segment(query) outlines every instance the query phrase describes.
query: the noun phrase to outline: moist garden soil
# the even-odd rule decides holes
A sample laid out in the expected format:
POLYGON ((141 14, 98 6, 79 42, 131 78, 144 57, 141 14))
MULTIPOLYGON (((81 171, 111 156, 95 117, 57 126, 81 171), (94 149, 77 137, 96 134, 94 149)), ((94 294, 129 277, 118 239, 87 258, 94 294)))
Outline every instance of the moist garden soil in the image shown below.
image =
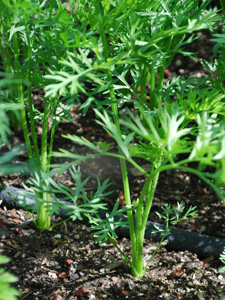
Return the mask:
MULTIPOLYGON (((168 252, 165 245, 159 249, 151 262, 144 278, 140 280, 134 279, 115 248, 110 243, 102 244, 96 244, 95 239, 87 224, 69 221, 62 224, 50 231, 41 232, 37 231, 30 219, 29 215, 23 210, 9 209, 3 206, 0 210, 0 251, 12 260, 4 266, 6 270, 17 276, 18 280, 14 285, 21 293, 19 299, 34 300, 75 300, 88 299, 92 300, 137 299, 222 299, 222 295, 225 290, 225 283, 224 274, 218 272, 222 265, 221 261, 212 257, 202 258, 193 253, 186 251, 178 252, 172 251, 168 252)), ((224 222, 225 208, 224 203, 201 180, 194 176, 177 170, 161 173, 149 219, 156 222, 160 222, 156 214, 166 202, 175 205, 179 201, 183 201, 187 207, 191 205, 196 206, 199 212, 198 216, 191 218, 188 223, 180 223, 177 227, 225 239, 225 226, 224 222)), ((101 128, 94 122, 94 115, 90 110, 84 118, 76 105, 71 113, 74 117, 70 122, 60 123, 56 132, 54 149, 63 148, 75 152, 88 154, 90 150, 73 144, 69 140, 61 138, 62 134, 75 134, 86 137, 90 140, 113 142, 101 128)), ((86 186, 87 191, 95 191, 97 175, 101 181, 111 177, 113 193, 104 199, 110 210, 119 196, 120 206, 124 205, 123 189, 119 161, 114 158, 101 158, 91 159, 80 166, 83 178, 90 176, 90 180, 86 186)), ((194 76, 200 77, 208 72, 201 67, 200 60, 209 59, 212 52, 212 45, 207 38, 207 34, 201 31, 200 38, 192 47, 199 50, 198 58, 193 62, 177 56, 164 78, 175 75, 194 76)), ((128 166, 132 199, 137 199, 144 182, 145 178, 128 166)), ((20 174, 16 174, 9 176, 2 176, 2 180, 5 185, 17 187, 22 187, 22 182, 26 182, 27 177, 20 174)), ((75 188, 68 171, 54 177, 56 180, 75 188)), ((157 245, 149 240, 145 240, 144 257, 149 257, 157 245)), ((119 245, 129 256, 130 250, 130 239, 123 238, 118 240, 119 245)), ((12 145, 24 143, 22 131, 17 130, 12 138, 12 145)), ((34 94, 34 101, 40 108, 42 104, 42 90, 34 94)), ((19 161, 28 159, 25 151, 18 157, 19 161)), ((60 221, 59 217, 53 215, 53 224, 60 221)), ((41 124, 37 124, 37 131, 41 136, 41 124)), ((65 160, 57 159, 53 162, 66 162, 65 160)), ((112 144, 112 152, 117 148, 112 144)))

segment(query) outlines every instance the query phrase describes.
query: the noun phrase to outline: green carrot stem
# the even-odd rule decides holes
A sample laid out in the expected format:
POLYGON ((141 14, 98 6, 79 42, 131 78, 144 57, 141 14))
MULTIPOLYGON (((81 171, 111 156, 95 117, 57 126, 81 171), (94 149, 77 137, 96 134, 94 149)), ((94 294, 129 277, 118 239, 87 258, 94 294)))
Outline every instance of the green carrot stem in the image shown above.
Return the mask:
POLYGON ((31 163, 31 166, 33 166, 33 156, 31 144, 29 135, 29 131, 28 129, 26 116, 25 105, 23 95, 23 90, 22 83, 17 84, 18 88, 19 102, 21 106, 21 114, 22 124, 24 136, 26 146, 28 154, 29 159, 31 163))
POLYGON ((156 98, 155 94, 156 86, 155 70, 153 68, 150 73, 150 98, 150 102, 149 106, 151 110, 155 110, 153 109, 157 108, 156 98))
MULTIPOLYGON (((128 174, 125 159, 121 158, 120 160, 122 176, 123 183, 124 189, 124 194, 126 202, 126 205, 131 205, 130 189, 129 184, 128 174)), ((101 38, 103 46, 103 50, 105 62, 109 57, 109 50, 108 43, 104 29, 99 7, 100 6, 96 5, 96 9, 97 17, 99 25, 101 38)), ((114 122, 117 128, 119 134, 121 135, 121 131, 119 121, 118 107, 117 106, 116 99, 114 91, 113 86, 110 86, 110 97, 112 101, 111 107, 112 107, 113 116, 114 122)), ((128 211, 127 213, 130 232, 130 234, 132 249, 135 249, 136 241, 133 216, 132 211, 128 211)), ((110 70, 107 73, 109 83, 110 81, 111 83, 112 79, 112 78, 110 70)), ((135 251, 132 250, 132 261, 135 261, 136 257, 135 256, 135 251)), ((119 149, 119 153, 122 157, 124 155, 123 154, 120 148, 119 149)))
POLYGON ((142 78, 140 87, 141 89, 141 99, 144 104, 148 103, 147 102, 146 87, 146 83, 147 71, 148 71, 147 67, 144 66, 144 68, 141 73, 141 80, 142 78))
POLYGON ((40 207, 37 213, 37 221, 38 227, 40 231, 49 230, 51 227, 51 217, 49 214, 49 205, 51 205, 50 200, 50 195, 45 193, 43 193, 42 198, 44 201, 40 206, 40 207))
MULTIPOLYGON (((43 120, 41 146, 41 156, 40 160, 41 166, 41 171, 45 173, 46 173, 47 169, 48 169, 47 162, 47 158, 48 154, 47 145, 48 137, 47 139, 48 129, 48 122, 50 111, 51 106, 51 102, 49 101, 48 100, 45 106, 43 120)), ((50 199, 50 195, 43 192, 41 196, 44 201, 41 205, 38 214, 38 225, 40 230, 46 230, 50 229, 51 225, 51 217, 49 214, 49 207, 51 204, 50 199)))
POLYGON ((142 219, 142 228, 143 228, 142 232, 142 236, 144 237, 145 227, 146 229, 146 224, 148 219, 152 204, 156 188, 159 176, 159 173, 156 173, 153 178, 152 183, 148 190, 147 191, 146 198, 146 202, 144 211, 142 219))
POLYGON ((142 189, 142 191, 139 200, 137 201, 136 218, 136 233, 135 231, 136 237, 136 247, 135 251, 136 255, 135 267, 139 273, 142 272, 143 267, 142 262, 143 243, 143 239, 141 234, 139 234, 143 229, 142 219, 143 215, 144 207, 144 198, 147 192, 151 187, 152 183, 152 180, 149 180, 147 177, 147 179, 142 189), (139 267, 139 268, 137 267, 138 265, 139 267))
MULTIPOLYGON (((39 149, 37 139, 35 124, 34 116, 33 112, 34 110, 32 98, 32 91, 31 87, 32 81, 31 77, 32 71, 32 49, 29 32, 29 28, 28 24, 27 24, 26 29, 26 35, 28 46, 28 74, 27 78, 29 83, 30 83, 27 88, 28 94, 28 101, 29 115, 30 125, 32 140, 34 148, 34 151, 36 163, 36 164, 37 169, 40 164, 40 160, 39 149)), ((28 23, 27 18, 25 18, 26 24, 27 22, 28 23)))
MULTIPOLYGON (((54 136, 55 132, 56 121, 54 118, 51 125, 50 141, 49 144, 48 156, 47 167, 46 171, 49 172, 50 162, 51 162, 51 158, 53 147, 54 136)), ((57 105, 57 101, 55 97, 54 102, 54 110, 53 114, 54 116, 56 111, 57 105)))
POLYGON ((45 104, 44 114, 42 124, 42 130, 41 147, 41 170, 44 172, 46 172, 47 168, 47 158, 48 152, 47 148, 48 136, 48 122, 50 113, 51 103, 49 99, 45 104))

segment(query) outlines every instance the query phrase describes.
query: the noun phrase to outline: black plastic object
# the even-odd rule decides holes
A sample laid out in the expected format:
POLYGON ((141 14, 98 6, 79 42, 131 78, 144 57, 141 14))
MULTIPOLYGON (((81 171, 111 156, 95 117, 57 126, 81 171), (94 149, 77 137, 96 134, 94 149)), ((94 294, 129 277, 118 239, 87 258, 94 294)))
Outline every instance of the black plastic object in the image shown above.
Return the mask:
MULTIPOLYGON (((168 242, 166 246, 167 250, 183 251, 187 250, 193 253, 195 253, 201 258, 206 258, 210 256, 214 256, 214 258, 219 258, 225 247, 225 240, 218 238, 184 230, 175 228, 173 228, 171 232, 167 234, 166 239, 168 242)), ((31 203, 35 201, 35 197, 29 197, 25 195, 25 190, 13 187, 4 187, 13 197, 10 196, 4 189, 0 188, 0 206, 4 206, 9 209, 16 208, 20 207, 17 200, 19 194, 21 201, 21 196, 24 192, 24 197, 23 201, 31 203)), ((151 232, 155 229, 155 225, 161 228, 164 228, 164 226, 160 224, 154 223, 148 220, 145 234, 145 238, 156 242, 160 241, 161 237, 160 233, 155 233, 151 232)), ((120 238, 125 237, 129 238, 129 229, 124 227, 119 227, 116 232, 120 238)), ((61 208, 59 211, 59 216, 63 219, 69 216, 65 214, 69 211, 61 208)), ((104 219, 106 215, 106 211, 99 211, 100 217, 104 219)), ((69 202, 58 200, 61 204, 71 205, 71 203, 69 202)), ((89 221, 85 218, 84 221, 86 223, 89 221)), ((52 197, 51 200, 53 202, 55 201, 52 197)))

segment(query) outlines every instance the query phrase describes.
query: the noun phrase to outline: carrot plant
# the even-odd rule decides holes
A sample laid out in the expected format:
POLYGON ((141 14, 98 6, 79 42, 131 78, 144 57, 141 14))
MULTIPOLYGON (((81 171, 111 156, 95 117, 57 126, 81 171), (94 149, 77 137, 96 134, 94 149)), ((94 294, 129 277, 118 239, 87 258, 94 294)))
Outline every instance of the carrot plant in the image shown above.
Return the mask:
MULTIPOLYGON (((118 154, 110 153, 110 143, 93 143, 82 137, 71 135, 64 136, 76 143, 87 146, 96 152, 88 156, 79 155, 62 149, 54 156, 73 158, 73 163, 58 167, 63 171, 71 165, 95 156, 104 155, 116 157, 120 159, 126 206, 123 211, 127 213, 128 223, 123 225, 129 226, 132 252, 132 256, 130 260, 116 243, 116 212, 118 208, 118 201, 106 220, 101 220, 98 214, 88 215, 99 241, 111 240, 129 266, 134 277, 143 278, 150 259, 144 267, 142 256, 145 230, 160 173, 170 169, 180 169, 198 176, 213 188, 225 202, 225 198, 219 184, 224 183, 224 145, 225 141, 224 136, 225 125, 223 120, 224 110, 224 95, 219 88, 213 87, 207 78, 188 78, 176 77, 164 83, 164 73, 178 52, 193 59, 195 54, 184 50, 184 46, 193 42, 197 37, 194 32, 212 27, 222 17, 216 12, 207 10, 208 1, 176 1, 172 0, 162 1, 123 0, 113 1, 94 1, 78 0, 77 4, 76 17, 82 26, 78 28, 79 36, 70 44, 74 48, 67 52, 67 57, 60 60, 61 70, 52 70, 45 78, 52 81, 45 88, 47 96, 85 95, 85 100, 81 106, 84 116, 90 107, 94 107, 97 121, 115 141, 118 146, 118 154), (130 163, 147 178, 135 203, 131 203, 130 186, 126 162, 130 163), (135 161, 138 156, 150 164, 148 172, 135 161), (207 172, 208 165, 214 168, 214 173, 207 172), (198 164, 198 168, 191 168, 190 163, 198 164)), ((181 220, 197 213, 192 206, 185 213, 183 204, 178 204, 177 210, 167 204, 164 209, 165 214, 159 216, 166 219, 166 229, 162 234, 162 241, 169 229, 181 220)))
MULTIPOLYGON (((37 89, 43 87, 44 82, 42 78, 48 63, 53 63, 53 60, 48 60, 47 47, 47 42, 43 39, 51 38, 49 28, 47 36, 44 32, 44 28, 48 21, 42 19, 43 9, 38 1, 33 2, 29 1, 2 1, 0 17, 1 21, 1 57, 5 72, 14 76, 17 80, 17 84, 8 88, 8 95, 2 100, 12 103, 16 102, 20 104, 21 110, 20 121, 22 126, 32 174, 44 172, 48 172, 47 143, 48 120, 50 113, 56 115, 56 107, 57 99, 44 98, 44 112, 39 112, 35 109, 33 101, 33 92, 37 89), (37 119, 42 120, 42 131, 41 146, 38 142, 35 124, 37 119)), ((49 208, 47 208, 48 196, 44 194, 38 196, 43 200, 38 211, 36 226, 41 230, 50 228, 50 215, 49 208)), ((49 149, 49 153, 51 153, 55 123, 55 119, 53 119, 49 149)), ((50 9, 45 11, 45 15, 50 15, 53 11, 50 9)), ((14 121, 14 115, 10 118, 14 121)), ((51 55, 54 55, 53 50, 51 55)))
MULTIPOLYGON (((37 212, 37 220, 33 219, 36 226, 41 230, 51 229, 51 215, 59 210, 60 204, 54 195, 59 192, 65 195, 64 200, 71 200, 71 205, 61 207, 70 209, 68 215, 74 219, 87 215, 100 242, 108 239, 113 243, 130 267, 133 276, 140 278, 144 275, 149 262, 144 266, 142 256, 144 234, 160 172, 170 169, 180 169, 197 175, 214 189, 224 201, 225 197, 220 186, 225 182, 224 98, 223 88, 206 78, 201 79, 176 77, 164 83, 164 72, 178 53, 194 58, 194 54, 184 50, 185 45, 192 43, 197 37, 194 33, 211 27, 223 18, 218 12, 206 10, 210 1, 176 0, 154 1, 138 0, 85 0, 69 1, 71 14, 60 1, 30 1, 2 0, 0 6, 1 56, 4 72, 11 75, 16 80, 14 85, 10 85, 1 98, 2 103, 19 103, 21 115, 13 126, 22 126, 31 169, 30 183, 36 192, 35 205, 32 209, 37 212), (58 120, 71 119, 70 112, 75 100, 81 103, 83 115, 92 107, 96 113, 96 120, 118 144, 118 154, 111 153, 108 142, 92 143, 84 138, 68 135, 67 138, 96 151, 91 157, 102 155, 115 156, 120 158, 126 206, 122 209, 118 209, 118 200, 105 221, 99 218, 98 209, 106 209, 101 200, 108 185, 108 181, 98 185, 97 191, 88 198, 79 170, 72 168, 70 172, 76 184, 76 192, 55 182, 49 175, 55 128, 58 120), (147 178, 138 199, 132 204, 127 166, 128 161, 147 178), (129 259, 117 245, 115 229, 120 225, 129 226, 133 258, 129 259), (33 101, 35 91, 46 89, 42 99, 43 111, 38 111, 33 101), (147 161, 151 165, 147 171, 135 161, 137 157, 147 161), (36 131, 36 121, 42 124, 42 135, 39 141, 36 131), (127 223, 115 217, 125 213, 127 217, 127 223), (207 172, 208 165, 215 169, 214 173, 207 172), (79 197, 84 202, 80 207, 76 204, 79 197), (191 168, 190 163, 198 163, 198 168, 191 168), (55 199, 50 202, 50 195, 55 199)), ((159 216, 166 219, 166 229, 162 234, 162 240, 170 229, 179 221, 195 214, 195 210, 192 206, 185 212, 182 202, 176 209, 167 204, 159 216)), ((90 157, 75 154, 62 150, 54 155, 72 158, 74 162, 58 167, 61 171, 90 157)))
MULTIPOLYGON (((8 79, 8 88, 1 92, 1 106, 8 105, 12 108, 19 104, 20 110, 20 117, 13 109, 9 111, 11 123, 15 128, 22 126, 24 134, 24 138, 29 159, 30 164, 31 180, 40 185, 39 191, 35 187, 37 204, 33 208, 37 213, 37 220, 33 219, 37 227, 41 230, 51 229, 51 216, 55 211, 50 202, 50 197, 46 192, 48 189, 48 182, 45 175, 49 172, 50 160, 54 138, 55 128, 59 120, 62 122, 67 119, 71 119, 70 111, 77 99, 77 96, 59 97, 53 97, 45 95, 41 96, 40 99, 43 105, 43 110, 39 110, 33 101, 35 93, 41 94, 41 92, 47 83, 44 75, 49 74, 49 67, 53 70, 58 70, 60 66, 59 61, 67 56, 66 51, 67 47, 72 47, 67 43, 72 39, 78 37, 76 30, 76 21, 73 16, 67 11, 60 1, 41 1, 37 0, 33 1, 29 0, 22 1, 12 0, 3 0, 0 4, 0 47, 1 67, 6 78, 12 77, 15 84, 10 84, 8 79), (37 134, 36 127, 38 121, 42 131, 40 140, 37 134)), ((0 130, 3 131, 4 121, 3 122, 0 130)), ((75 8, 73 3, 70 8, 75 8)))

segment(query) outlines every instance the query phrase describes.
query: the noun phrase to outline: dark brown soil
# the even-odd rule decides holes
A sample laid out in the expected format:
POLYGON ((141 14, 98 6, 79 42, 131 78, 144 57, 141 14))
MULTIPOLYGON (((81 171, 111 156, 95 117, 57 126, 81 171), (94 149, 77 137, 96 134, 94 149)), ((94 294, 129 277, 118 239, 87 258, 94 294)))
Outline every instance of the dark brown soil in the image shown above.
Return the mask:
MULTIPOLYGON (((152 260, 144 278, 137 280, 132 277, 129 271, 122 261, 119 254, 112 244, 96 244, 92 232, 82 223, 69 221, 60 225, 51 231, 39 232, 35 229, 28 214, 23 210, 9 210, 4 207, 0 209, 0 251, 12 260, 4 267, 18 277, 18 282, 13 285, 22 293, 19 299, 34 300, 76 300, 87 299, 92 300, 113 299, 165 299, 224 299, 222 295, 225 290, 225 281, 224 274, 218 272, 222 265, 221 261, 210 257, 203 260, 198 258, 196 254, 186 251, 182 252, 167 251, 164 247, 160 248, 152 260)), ((197 206, 199 214, 187 223, 178 224, 180 228, 215 236, 225 239, 225 226, 224 222, 225 208, 224 203, 199 179, 183 172, 176 170, 161 174, 150 216, 150 220, 160 222, 155 213, 165 203, 176 205, 177 201, 183 200, 187 206, 197 206)), ((102 180, 109 178, 114 182, 112 186, 114 193, 105 199, 111 208, 117 197, 122 197, 123 190, 119 163, 116 159, 102 158, 97 158, 82 164, 81 169, 84 178, 90 176, 88 188, 95 190, 97 175, 102 180)), ((74 133, 83 135, 91 140, 101 140, 108 139, 107 135, 94 123, 92 112, 83 118, 78 110, 74 109, 74 117, 72 121, 59 125, 56 132, 55 149, 62 148, 88 153, 86 149, 74 145, 67 140, 61 138, 61 134, 74 133)), ((175 65, 171 67, 171 73, 202 76, 204 69, 196 62, 190 66, 186 60, 182 68, 177 69, 175 65)), ((137 199, 144 181, 143 177, 133 173, 133 169, 129 166, 132 199, 137 199)), ((4 184, 19 187, 26 177, 15 175, 2 177, 4 184)), ((146 239, 145 244, 144 257, 148 257, 155 250, 156 244, 146 239)), ((117 241, 119 245, 126 253, 130 254, 130 241, 126 238, 117 241)), ((54 179, 74 187, 68 172, 54 179)), ((12 143, 23 143, 22 133, 18 131, 13 138, 12 143)), ((59 221, 59 217, 53 216, 53 223, 59 221)), ((205 58, 203 52, 201 56, 205 58)))
MULTIPOLYGON (((95 243, 92 232, 83 224, 68 222, 63 224, 51 231, 39 233, 30 223, 24 226, 19 225, 30 218, 23 210, 13 210, 1 209, 1 218, 3 225, 0 230, 2 252, 11 258, 11 262, 7 266, 7 270, 19 277, 19 281, 15 285, 21 292, 20 299, 125 299, 222 299, 221 293, 225 286, 225 280, 223 274, 217 272, 222 263, 212 257, 201 261, 196 254, 187 251, 181 252, 167 252, 166 248, 161 248, 154 257, 144 278, 138 281, 132 277, 117 251, 110 243, 99 245, 95 243)), ((210 223, 217 231, 223 229, 216 234, 225 234, 224 227, 213 226, 213 221, 222 220, 216 213, 216 207, 218 208, 220 202, 215 200, 218 205, 206 205, 205 212, 189 224, 189 228, 203 228, 210 223), (210 213, 210 209, 214 210, 215 217, 210 213)), ((145 244, 144 256, 148 257, 154 250, 157 245, 146 239, 145 244)), ((130 250, 130 241, 124 238, 118 241, 119 246, 128 254, 130 250)))

